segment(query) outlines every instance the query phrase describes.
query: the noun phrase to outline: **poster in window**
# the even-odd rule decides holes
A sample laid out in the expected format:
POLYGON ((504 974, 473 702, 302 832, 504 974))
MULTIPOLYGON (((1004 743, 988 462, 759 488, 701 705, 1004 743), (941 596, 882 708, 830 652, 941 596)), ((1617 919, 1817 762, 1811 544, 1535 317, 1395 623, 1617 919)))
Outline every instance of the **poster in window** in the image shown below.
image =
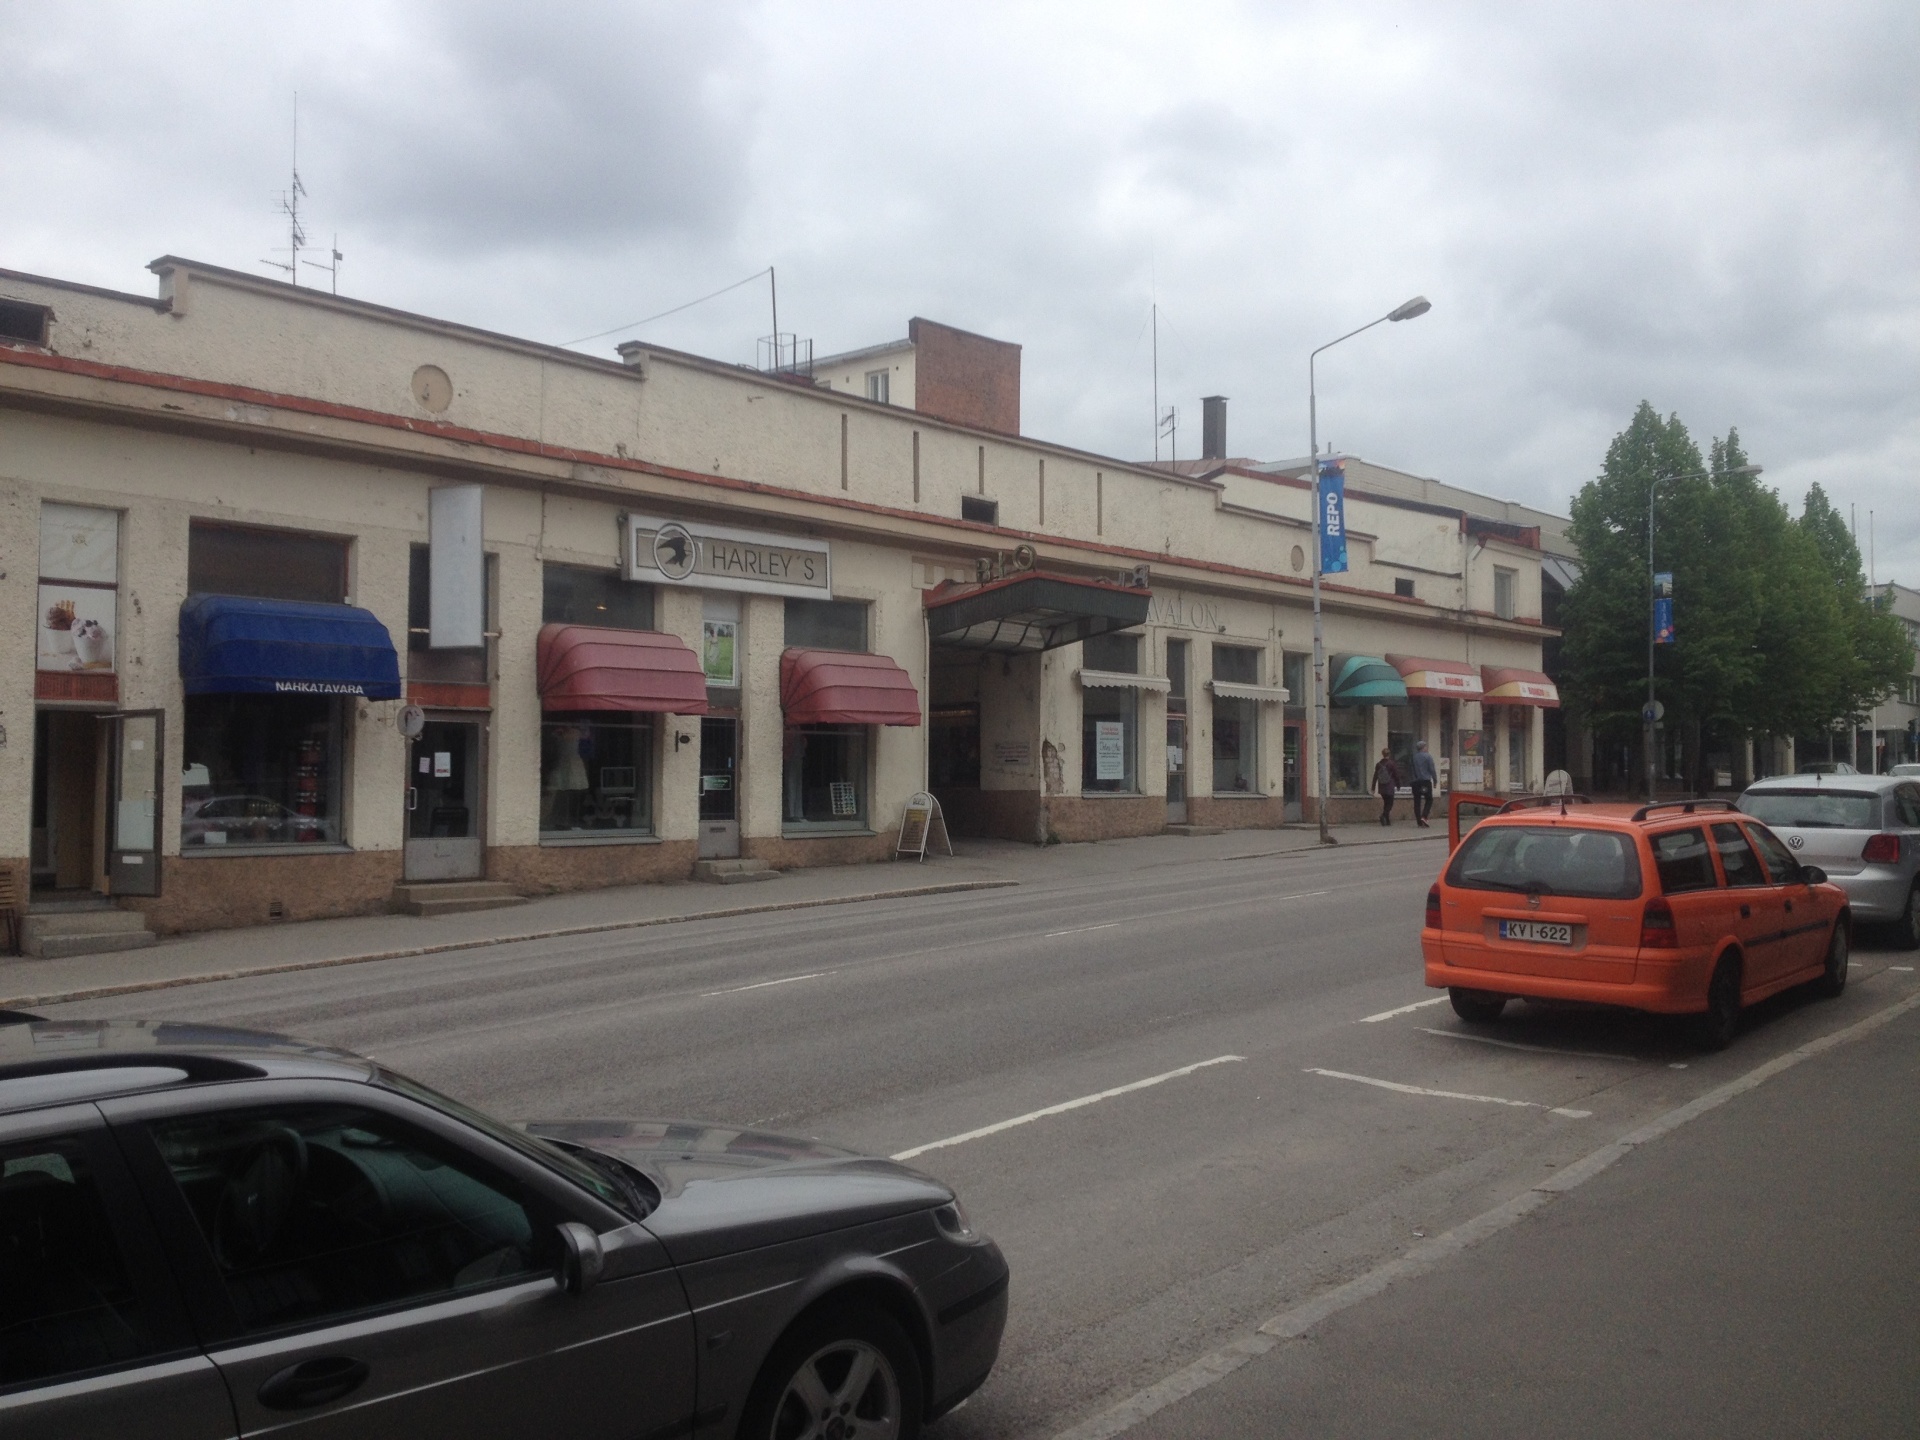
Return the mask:
POLYGON ((1125 723, 1121 721, 1095 721, 1095 777, 1101 781, 1117 781, 1125 779, 1125 723))
POLYGON ((836 817, 855 817, 858 813, 856 790, 854 782, 834 781, 829 784, 831 813, 836 817))
POLYGON ((1479 787, 1485 784, 1485 763, 1483 751, 1483 732, 1477 729, 1471 730, 1462 729, 1458 733, 1458 742, 1461 756, 1459 768, 1458 783, 1463 788, 1479 787))
POLYGON ((114 670, 114 634, 117 592, 111 589, 43 582, 38 589, 37 666, 39 670, 109 672, 114 670))
POLYGON ((733 686, 738 684, 736 643, 738 622, 730 620, 708 620, 703 621, 702 654, 705 676, 709 684, 720 686, 733 686))
POLYGON ((111 587, 117 582, 117 547, 118 511, 45 502, 41 508, 40 577, 44 580, 64 580, 111 587))

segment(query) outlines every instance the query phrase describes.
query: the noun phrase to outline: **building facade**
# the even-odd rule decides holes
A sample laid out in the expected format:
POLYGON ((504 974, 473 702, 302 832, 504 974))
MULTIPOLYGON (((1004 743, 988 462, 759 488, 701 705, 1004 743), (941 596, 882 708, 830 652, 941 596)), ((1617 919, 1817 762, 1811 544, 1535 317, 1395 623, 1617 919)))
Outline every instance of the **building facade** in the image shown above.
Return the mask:
POLYGON ((379 910, 399 883, 485 877, 526 893, 688 876, 699 857, 761 859, 778 868, 887 857, 914 792, 938 795, 954 831, 1044 842, 1156 833, 1170 824, 1252 826, 1366 814, 1373 756, 1427 739, 1450 780, 1477 787, 1537 787, 1553 688, 1543 675, 1539 529, 1348 483, 1351 570, 1326 584, 1333 778, 1324 801, 1310 772, 1310 489, 1296 477, 1227 465, 1183 475, 1018 436, 1018 348, 916 320, 906 353, 812 377, 761 372, 639 344, 603 360, 167 257, 153 299, 0 270, 0 648, 0 862, 41 892, 109 894, 165 931, 379 910), (868 399, 867 376, 906 375, 868 399))

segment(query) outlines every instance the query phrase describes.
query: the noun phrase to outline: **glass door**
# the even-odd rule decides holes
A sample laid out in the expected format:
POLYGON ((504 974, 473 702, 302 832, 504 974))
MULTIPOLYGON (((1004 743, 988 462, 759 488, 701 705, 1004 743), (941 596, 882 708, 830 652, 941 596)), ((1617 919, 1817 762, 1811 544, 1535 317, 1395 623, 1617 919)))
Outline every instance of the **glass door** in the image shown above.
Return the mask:
POLYGON ((698 858, 706 859, 738 858, 740 851, 738 807, 738 721, 734 717, 707 715, 701 721, 698 858))
POLYGON ((1299 822, 1302 818, 1302 798, 1301 772, 1304 726, 1295 724, 1285 724, 1283 739, 1283 819, 1288 822, 1299 822))
POLYGON ((1169 712, 1166 719, 1167 790, 1167 821, 1171 824, 1185 824, 1188 819, 1186 762, 1188 716, 1169 712))
POLYGON ((430 719, 411 744, 406 794, 407 822, 404 855, 404 877, 410 881, 479 879, 484 871, 481 782, 482 766, 482 724, 477 720, 430 719))
POLYGON ((107 875, 109 894, 156 897, 160 892, 158 804, 161 788, 164 711, 120 712, 103 718, 109 727, 107 751, 110 760, 107 875))

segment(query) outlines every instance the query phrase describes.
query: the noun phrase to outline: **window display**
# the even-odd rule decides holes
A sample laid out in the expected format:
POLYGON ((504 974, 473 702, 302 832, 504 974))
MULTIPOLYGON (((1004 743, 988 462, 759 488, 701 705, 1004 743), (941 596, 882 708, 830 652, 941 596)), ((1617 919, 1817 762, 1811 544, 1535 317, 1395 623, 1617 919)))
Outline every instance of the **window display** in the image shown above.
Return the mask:
POLYGON ((860 829, 866 825, 868 789, 868 742, 872 727, 808 725, 789 727, 785 730, 783 764, 783 823, 787 826, 834 826, 860 829))
POLYGON ((1365 794, 1372 769, 1367 758, 1367 727, 1369 712, 1366 708, 1336 706, 1329 709, 1329 783, 1333 794, 1365 794))
MULTIPOLYGON (((1137 767, 1138 694, 1134 688, 1101 685, 1082 688, 1082 791, 1093 793, 1138 793, 1137 767)), ((1082 643, 1083 666, 1090 671, 1124 674, 1138 674, 1139 637, 1109 634, 1090 638, 1082 643)))
POLYGON ((611 832, 650 833, 655 723, 653 715, 635 712, 589 711, 546 714, 542 724, 541 833, 546 838, 611 832))
POLYGON ((182 788, 181 842, 183 850, 341 842, 342 701, 334 697, 235 693, 186 696, 182 788))
MULTIPOLYGON (((1217 794, 1242 794, 1258 792, 1258 703, 1251 699, 1215 695, 1212 704, 1213 748, 1213 791, 1217 794)), ((1256 648, 1215 644, 1212 648, 1213 680, 1241 684, 1258 684, 1260 652, 1256 648)))

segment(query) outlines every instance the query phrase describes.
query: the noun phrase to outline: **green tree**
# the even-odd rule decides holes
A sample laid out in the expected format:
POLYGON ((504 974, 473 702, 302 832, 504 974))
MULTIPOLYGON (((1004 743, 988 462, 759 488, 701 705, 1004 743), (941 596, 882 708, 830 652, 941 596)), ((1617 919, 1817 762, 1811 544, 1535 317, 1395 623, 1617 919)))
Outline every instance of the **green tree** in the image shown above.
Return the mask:
POLYGON ((1849 526, 1816 482, 1809 490, 1796 526, 1817 563, 1809 575, 1815 592, 1830 599, 1837 618, 1832 647, 1819 670, 1819 683, 1801 734, 1852 726, 1876 704, 1896 692, 1912 669, 1913 651, 1897 618, 1878 607, 1868 591, 1859 552, 1849 526))

